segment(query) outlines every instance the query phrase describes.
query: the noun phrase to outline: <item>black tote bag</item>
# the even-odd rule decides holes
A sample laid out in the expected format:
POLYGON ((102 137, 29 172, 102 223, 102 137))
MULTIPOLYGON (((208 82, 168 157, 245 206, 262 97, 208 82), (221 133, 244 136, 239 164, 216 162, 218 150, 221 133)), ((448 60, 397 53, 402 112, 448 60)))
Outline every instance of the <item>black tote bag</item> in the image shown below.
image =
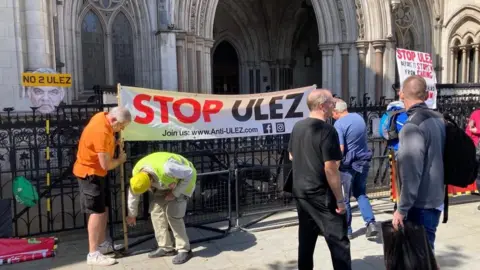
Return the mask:
POLYGON ((387 270, 437 270, 437 265, 431 246, 428 242, 426 233, 424 227, 408 221, 404 221, 404 227, 395 232, 391 221, 386 221, 382 223, 382 230, 384 254, 385 265, 387 270))

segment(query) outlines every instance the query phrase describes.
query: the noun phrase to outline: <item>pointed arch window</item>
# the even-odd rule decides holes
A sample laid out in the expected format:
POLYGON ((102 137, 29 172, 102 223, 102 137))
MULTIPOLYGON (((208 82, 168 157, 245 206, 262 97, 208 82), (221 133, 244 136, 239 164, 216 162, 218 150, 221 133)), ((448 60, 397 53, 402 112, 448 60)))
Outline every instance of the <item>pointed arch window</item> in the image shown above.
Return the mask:
POLYGON ((82 21, 81 32, 82 61, 83 67, 83 81, 85 89, 91 89, 95 85, 106 85, 105 55, 105 33, 98 16, 90 10, 86 14, 82 21))
POLYGON ((123 12, 119 12, 114 19, 112 29, 112 39, 113 65, 114 73, 113 71, 114 82, 126 85, 135 86, 135 80, 134 57, 133 34, 132 27, 129 20, 123 12))

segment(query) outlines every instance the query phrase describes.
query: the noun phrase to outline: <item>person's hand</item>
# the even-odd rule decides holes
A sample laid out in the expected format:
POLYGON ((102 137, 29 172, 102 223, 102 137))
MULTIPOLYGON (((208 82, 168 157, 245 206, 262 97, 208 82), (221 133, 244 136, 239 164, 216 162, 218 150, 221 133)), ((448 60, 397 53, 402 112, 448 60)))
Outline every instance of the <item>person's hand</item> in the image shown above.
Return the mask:
POLYGON ((344 202, 338 202, 337 205, 336 213, 339 214, 343 215, 344 214, 346 213, 346 207, 344 202))
POLYGON ((172 192, 171 192, 167 194, 165 198, 166 201, 172 201, 176 198, 175 197, 172 192))
POLYGON ((132 227, 133 226, 137 225, 136 224, 136 217, 133 217, 127 216, 126 219, 127 224, 132 227))
POLYGON ((403 221, 404 220, 404 216, 397 211, 399 210, 395 211, 393 216, 392 223, 394 229, 397 230, 400 228, 398 227, 402 227, 404 226, 403 221))
POLYGON ((124 147, 124 140, 123 139, 119 139, 116 141, 116 145, 118 145, 123 151, 124 147))
POLYGON ((127 156, 125 152, 120 152, 122 153, 119 153, 118 159, 121 164, 122 162, 122 164, 126 162, 127 158, 127 156))

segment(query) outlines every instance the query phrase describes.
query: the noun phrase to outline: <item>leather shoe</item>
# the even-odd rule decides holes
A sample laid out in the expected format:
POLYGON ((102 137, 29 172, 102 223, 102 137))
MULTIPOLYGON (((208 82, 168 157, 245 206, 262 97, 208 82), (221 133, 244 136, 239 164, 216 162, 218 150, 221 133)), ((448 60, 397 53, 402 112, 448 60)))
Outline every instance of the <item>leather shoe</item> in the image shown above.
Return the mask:
POLYGON ((187 252, 181 252, 181 251, 172 259, 172 263, 176 265, 180 264, 184 264, 185 263, 192 258, 192 252, 191 250, 187 252))
POLYGON ((176 255, 176 251, 174 250, 168 251, 162 248, 157 248, 157 249, 149 253, 148 252, 148 257, 151 258, 155 258, 168 256, 172 256, 176 255))

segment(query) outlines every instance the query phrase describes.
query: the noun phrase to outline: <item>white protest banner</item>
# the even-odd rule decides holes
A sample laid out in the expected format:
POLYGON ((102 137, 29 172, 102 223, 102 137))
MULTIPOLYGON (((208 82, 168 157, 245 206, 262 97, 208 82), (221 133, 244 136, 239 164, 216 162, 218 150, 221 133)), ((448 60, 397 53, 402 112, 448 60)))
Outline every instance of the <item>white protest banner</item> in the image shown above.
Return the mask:
POLYGON ((433 63, 431 55, 427 53, 402 49, 396 49, 396 58, 399 75, 400 83, 403 88, 403 81, 407 78, 412 75, 418 75, 422 77, 426 80, 427 84, 428 98, 425 103, 430 107, 428 108, 436 109, 437 97, 436 83, 437 83, 436 75, 433 67, 433 63))
POLYGON ((122 133, 124 139, 128 141, 188 140, 205 139, 242 137, 291 133, 293 127, 296 122, 307 117, 309 112, 306 102, 307 95, 317 87, 313 86, 276 92, 244 95, 214 95, 165 91, 124 86, 119 86, 119 104, 129 109, 132 114, 132 122, 122 133))

